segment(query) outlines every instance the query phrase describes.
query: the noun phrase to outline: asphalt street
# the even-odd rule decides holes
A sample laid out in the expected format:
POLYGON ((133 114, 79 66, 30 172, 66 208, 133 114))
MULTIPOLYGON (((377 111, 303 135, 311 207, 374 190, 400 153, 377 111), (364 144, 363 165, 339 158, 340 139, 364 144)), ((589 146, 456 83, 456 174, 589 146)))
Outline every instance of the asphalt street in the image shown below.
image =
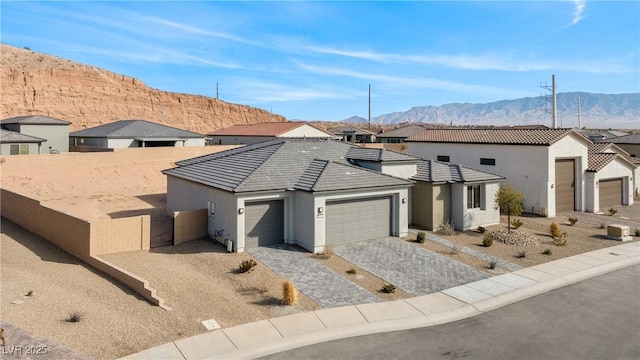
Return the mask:
POLYGON ((437 326, 350 338, 313 345, 271 355, 261 359, 495 359, 640 359, 640 264, 561 288, 469 319, 437 326))

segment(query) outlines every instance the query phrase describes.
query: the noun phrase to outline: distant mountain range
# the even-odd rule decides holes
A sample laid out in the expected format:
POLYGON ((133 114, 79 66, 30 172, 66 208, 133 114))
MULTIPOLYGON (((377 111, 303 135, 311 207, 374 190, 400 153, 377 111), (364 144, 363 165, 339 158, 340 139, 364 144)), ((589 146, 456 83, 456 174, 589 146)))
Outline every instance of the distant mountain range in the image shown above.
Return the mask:
MULTIPOLYGON (((469 125, 530 125, 539 124, 551 126, 551 102, 539 97, 529 97, 512 100, 505 100, 482 104, 460 103, 445 104, 440 106, 418 106, 404 112, 397 112, 376 116, 371 119, 371 124, 395 124, 413 122, 438 124, 469 125)), ((557 93, 557 127, 572 128, 578 128, 578 97, 580 101, 581 127, 598 128, 640 129, 640 93, 620 94, 598 94, 582 92, 557 93)), ((341 121, 353 123, 367 123, 367 119, 355 116, 341 121)))

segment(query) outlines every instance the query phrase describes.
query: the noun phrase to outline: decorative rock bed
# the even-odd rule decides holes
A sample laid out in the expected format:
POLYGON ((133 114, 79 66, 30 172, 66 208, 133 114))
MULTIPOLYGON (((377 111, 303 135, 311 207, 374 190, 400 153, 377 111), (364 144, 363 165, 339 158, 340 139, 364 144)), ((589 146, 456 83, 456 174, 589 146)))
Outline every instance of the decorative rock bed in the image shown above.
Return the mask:
POLYGON ((515 230, 511 230, 511 234, 506 230, 501 230, 497 231, 491 232, 494 240, 510 245, 523 246, 537 246, 541 244, 540 240, 536 236, 520 231, 515 230))

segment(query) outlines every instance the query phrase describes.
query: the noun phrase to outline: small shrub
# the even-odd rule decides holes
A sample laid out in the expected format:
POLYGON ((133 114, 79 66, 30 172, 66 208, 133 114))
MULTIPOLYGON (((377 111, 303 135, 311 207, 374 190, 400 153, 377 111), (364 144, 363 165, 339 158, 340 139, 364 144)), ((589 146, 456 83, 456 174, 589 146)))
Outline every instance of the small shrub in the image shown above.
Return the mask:
POLYGON ((390 284, 385 284, 380 290, 380 292, 385 293, 394 293, 396 289, 396 288, 394 285, 390 284))
POLYGON ((456 255, 460 253, 460 248, 456 245, 454 245, 454 246, 450 248, 449 253, 451 255, 456 255))
POLYGON ((477 229, 478 232, 482 234, 486 233, 487 229, 481 226, 480 225, 477 229))
POLYGON ((606 228, 606 224, 604 223, 600 223, 599 229, 600 228, 601 229, 605 229, 606 228))
POLYGON ((318 255, 319 257, 324 259, 328 259, 332 257, 334 253, 333 251, 333 247, 329 245, 326 245, 323 251, 324 252, 319 253, 318 255))
POLYGON ((544 255, 552 255, 552 250, 548 248, 546 249, 541 253, 544 255))
POLYGON ((611 208, 608 210, 609 216, 612 216, 616 214, 617 212, 618 211, 612 208, 611 208))
POLYGON ((634 234, 636 237, 640 237, 640 228, 636 228, 634 232, 634 234))
POLYGON ((515 256, 518 258, 526 258, 527 254, 527 252, 523 250, 524 251, 518 251, 515 256))
POLYGON ((29 297, 33 296, 34 292, 33 290, 29 290, 25 295, 25 296, 29 297))
POLYGON ((561 246, 566 246, 568 242, 567 241, 568 235, 565 231, 563 234, 562 232, 559 236, 553 237, 553 241, 554 245, 561 246))
POLYGON ((549 231, 553 239, 554 238, 561 236, 562 232, 559 226, 556 222, 552 222, 550 225, 549 231))
POLYGON ((455 229, 453 225, 450 221, 443 221, 439 226, 437 233, 445 235, 454 235, 455 233, 455 229))
POLYGON ((283 297, 281 302, 285 305, 292 305, 296 303, 297 301, 297 291, 294 285, 291 281, 287 280, 285 280, 282 284, 283 297))
POLYGON ((482 245, 485 247, 491 247, 493 243, 493 234, 485 234, 485 235, 483 238, 482 245))
POLYGON ((348 274, 355 275, 357 272, 355 268, 351 268, 345 272, 348 274))
POLYGON ((498 261, 495 259, 493 259, 489 261, 487 267, 490 269, 495 269, 497 265, 498 261))
POLYGON ((519 219, 514 219, 511 223, 513 229, 517 229, 523 225, 523 222, 519 219))
POLYGON ((417 242, 422 244, 425 243, 426 235, 426 233, 422 231, 419 231, 417 235, 417 242))
POLYGON ((578 221, 578 219, 576 218, 568 218, 568 222, 569 221, 571 226, 574 226, 578 221))
POLYGON ((244 273, 252 271, 257 265, 257 262, 253 259, 248 259, 250 260, 245 260, 240 263, 238 271, 240 273, 244 273))
POLYGON ((84 316, 83 312, 77 311, 71 311, 64 320, 65 322, 76 323, 80 322, 82 320, 84 316))

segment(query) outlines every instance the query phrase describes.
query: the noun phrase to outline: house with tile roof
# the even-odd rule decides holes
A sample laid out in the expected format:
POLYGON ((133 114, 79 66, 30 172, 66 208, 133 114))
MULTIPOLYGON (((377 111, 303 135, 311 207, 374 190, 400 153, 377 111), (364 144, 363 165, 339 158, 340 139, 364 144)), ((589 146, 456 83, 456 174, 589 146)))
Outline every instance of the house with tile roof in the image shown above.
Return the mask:
MULTIPOLYGON (((481 183, 495 180, 495 176, 486 177, 478 176, 472 169, 460 168, 446 179, 420 171, 422 159, 383 149, 370 149, 332 140, 308 139, 279 139, 263 142, 178 162, 177 167, 163 171, 167 178, 167 212, 207 209, 207 233, 234 251, 242 251, 246 248, 281 243, 296 244, 312 252, 322 251, 326 245, 360 241, 389 236, 406 236, 411 218, 411 204, 417 201, 409 189, 417 182, 442 183, 481 183)), ((430 198, 418 201, 423 207, 432 203, 430 198)), ((459 201, 464 201, 464 188, 460 185, 459 201)), ((442 217, 449 219, 451 215, 440 212, 442 217)), ((469 220, 468 226, 480 226, 469 220)), ((487 220, 479 216, 478 221, 487 220)))
POLYGON ((37 138, 44 139, 40 146, 39 151, 40 154, 51 154, 69 152, 69 122, 41 115, 28 115, 26 116, 19 116, 1 120, 0 127, 3 129, 16 132, 25 135, 37 138))
POLYGON ((253 144, 280 138, 334 138, 334 135, 317 128, 308 123, 302 122, 263 122, 265 123, 244 124, 240 124, 217 130, 207 135, 209 139, 209 144, 218 145, 232 145, 253 144))
POLYGON ((623 136, 610 138, 601 141, 607 143, 612 143, 616 145, 620 148, 626 151, 632 157, 640 158, 640 132, 635 134, 631 134, 623 136))
POLYGON ((40 152, 41 144, 47 140, 44 139, 22 134, 18 132, 0 129, 0 155, 16 155, 39 154, 40 152))
POLYGON ((377 134, 376 138, 378 142, 383 143, 404 143, 405 139, 409 137, 419 133, 425 130, 424 126, 413 124, 401 127, 388 131, 377 134))
MULTIPOLYGON (((564 212, 577 211, 598 211, 593 209, 594 199, 598 196, 593 188, 587 186, 589 165, 589 148, 593 142, 570 129, 443 129, 427 130, 406 139, 409 155, 469 166, 481 170, 504 175, 506 182, 510 183, 525 196, 523 207, 526 212, 552 217, 564 212)), ((624 174, 618 174, 622 185, 619 195, 621 205, 633 204, 632 187, 632 174, 630 170, 624 174)))
POLYGON ((624 200, 625 186, 629 182, 631 186, 628 191, 631 192, 632 202, 634 193, 637 194, 638 190, 637 186, 638 182, 637 177, 640 173, 640 170, 634 161, 636 158, 630 157, 628 153, 613 143, 594 143, 589 146, 589 154, 587 174, 587 193, 593 195, 587 198, 587 211, 596 212, 605 210, 614 206, 622 204, 624 200))
POLYGON ((376 138, 376 133, 363 129, 349 126, 350 127, 336 127, 326 130, 336 136, 340 140, 345 142, 360 143, 369 143, 373 142, 376 138))
POLYGON ((92 151, 122 148, 155 147, 168 147, 201 146, 205 146, 205 136, 203 135, 165 125, 144 120, 121 120, 78 131, 73 132, 69 135, 70 143, 75 151, 92 151))

